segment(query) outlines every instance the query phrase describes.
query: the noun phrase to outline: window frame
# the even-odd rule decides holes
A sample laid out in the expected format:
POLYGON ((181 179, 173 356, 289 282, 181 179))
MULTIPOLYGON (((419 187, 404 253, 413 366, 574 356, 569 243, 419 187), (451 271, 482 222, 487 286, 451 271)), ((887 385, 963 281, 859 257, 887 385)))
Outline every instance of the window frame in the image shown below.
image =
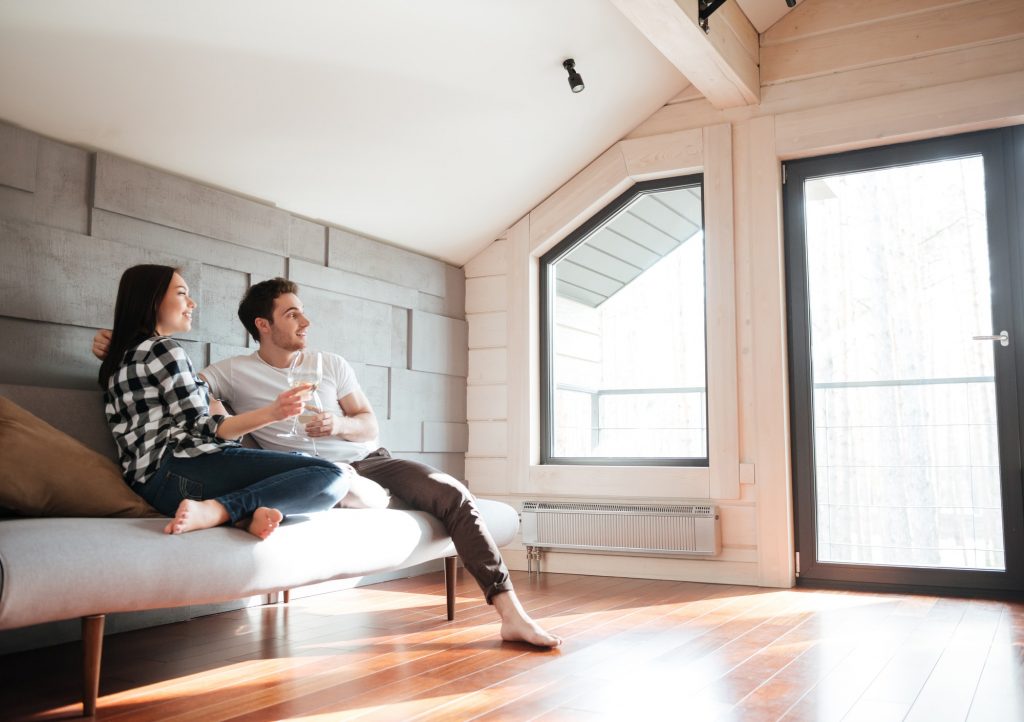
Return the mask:
POLYGON ((638 182, 611 201, 539 258, 539 340, 540 362, 539 366, 540 400, 539 428, 540 434, 540 464, 552 466, 608 466, 641 467, 660 466, 710 468, 711 439, 708 361, 708 266, 705 183, 704 173, 690 173, 685 175, 638 182), (573 457, 553 455, 554 427, 552 416, 554 408, 553 369, 554 365, 552 336, 555 287, 551 282, 550 268, 642 196, 664 191, 696 187, 701 189, 701 229, 705 246, 703 255, 704 291, 704 383, 706 403, 704 407, 705 429, 705 455, 701 457, 573 457))

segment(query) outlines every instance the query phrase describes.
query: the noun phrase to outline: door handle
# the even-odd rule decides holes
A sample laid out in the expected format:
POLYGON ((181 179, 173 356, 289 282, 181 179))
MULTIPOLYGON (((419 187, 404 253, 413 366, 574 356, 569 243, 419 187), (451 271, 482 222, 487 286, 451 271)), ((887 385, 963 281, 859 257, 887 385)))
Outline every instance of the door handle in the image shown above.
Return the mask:
POLYGON ((1006 347, 1009 345, 1009 335, 1006 330, 1002 330, 999 335, 988 335, 972 336, 973 340, 986 341, 999 341, 1001 346, 1006 347))

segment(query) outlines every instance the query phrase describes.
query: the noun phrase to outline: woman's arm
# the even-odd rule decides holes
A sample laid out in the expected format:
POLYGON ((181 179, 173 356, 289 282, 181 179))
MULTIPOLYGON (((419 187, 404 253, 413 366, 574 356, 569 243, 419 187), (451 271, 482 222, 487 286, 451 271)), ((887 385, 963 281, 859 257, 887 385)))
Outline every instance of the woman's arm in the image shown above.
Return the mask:
MULTIPOLYGON (((289 389, 278 396, 273 404, 235 416, 217 414, 211 415, 211 408, 205 388, 201 388, 190 360, 180 345, 169 339, 162 339, 153 344, 153 358, 147 366, 147 371, 158 379, 161 393, 170 415, 184 420, 184 426, 192 435, 214 437, 226 440, 235 440, 247 433, 272 423, 298 415, 303 407, 303 396, 309 392, 310 386, 301 386, 289 389)), ((215 399, 212 410, 223 411, 223 405, 215 399)))
POLYGON ((218 437, 224 439, 236 439, 246 434, 275 422, 296 416, 302 411, 306 395, 311 389, 310 384, 289 389, 278 396, 273 404, 234 416, 228 416, 221 421, 216 432, 218 437))

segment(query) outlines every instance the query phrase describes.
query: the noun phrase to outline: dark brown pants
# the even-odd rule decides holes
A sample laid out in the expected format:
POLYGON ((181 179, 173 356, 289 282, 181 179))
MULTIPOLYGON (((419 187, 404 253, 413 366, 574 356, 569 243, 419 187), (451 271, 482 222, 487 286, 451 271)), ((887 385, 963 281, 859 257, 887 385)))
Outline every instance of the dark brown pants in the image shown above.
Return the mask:
POLYGON ((378 483, 411 508, 429 513, 438 518, 451 538, 464 566, 476 580, 483 591, 488 604, 492 603, 493 595, 513 590, 507 568, 476 506, 475 500, 466 486, 449 475, 420 462, 392 457, 386 449, 382 448, 351 464, 359 474, 378 483))

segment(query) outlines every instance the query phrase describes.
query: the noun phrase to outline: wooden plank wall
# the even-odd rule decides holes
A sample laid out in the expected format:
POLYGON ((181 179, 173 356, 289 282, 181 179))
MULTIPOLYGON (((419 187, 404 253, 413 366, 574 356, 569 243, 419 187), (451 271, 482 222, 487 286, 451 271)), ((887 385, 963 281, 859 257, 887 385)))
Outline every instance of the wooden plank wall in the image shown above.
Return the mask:
MULTIPOLYGON (((700 564, 563 554, 557 563, 561 571, 718 581, 737 573, 738 565, 750 560, 755 583, 787 587, 795 579, 789 446, 784 274, 781 216, 781 160, 1024 123, 1024 2, 1017 0, 891 0, 884 2, 806 0, 760 37, 761 101, 758 105, 720 110, 688 87, 556 192, 465 267, 473 304, 467 296, 470 348, 470 447, 466 475, 513 504, 539 494, 522 494, 524 477, 544 478, 551 497, 584 499, 578 485, 559 486, 558 473, 535 465, 536 427, 536 350, 530 274, 535 274, 538 247, 558 240, 638 179, 665 177, 691 157, 719 179, 730 173, 732 186, 725 210, 707 215, 708 233, 733 238, 735 324, 725 324, 735 336, 737 430, 739 465, 738 499, 712 484, 723 515, 723 557, 700 564), (505 337, 477 330, 484 319, 505 314, 516 335, 505 337), (487 424, 499 424, 507 433, 504 444, 474 444, 487 424), (693 141, 700 132, 723 138, 714 154, 693 141), (525 233, 529 252, 513 253, 510 244, 525 233), (500 403, 510 377, 514 387, 500 403)), ((628 501, 638 499, 636 474, 604 469, 591 475, 590 489, 628 501)), ((696 489, 675 480, 681 494, 696 489)))

